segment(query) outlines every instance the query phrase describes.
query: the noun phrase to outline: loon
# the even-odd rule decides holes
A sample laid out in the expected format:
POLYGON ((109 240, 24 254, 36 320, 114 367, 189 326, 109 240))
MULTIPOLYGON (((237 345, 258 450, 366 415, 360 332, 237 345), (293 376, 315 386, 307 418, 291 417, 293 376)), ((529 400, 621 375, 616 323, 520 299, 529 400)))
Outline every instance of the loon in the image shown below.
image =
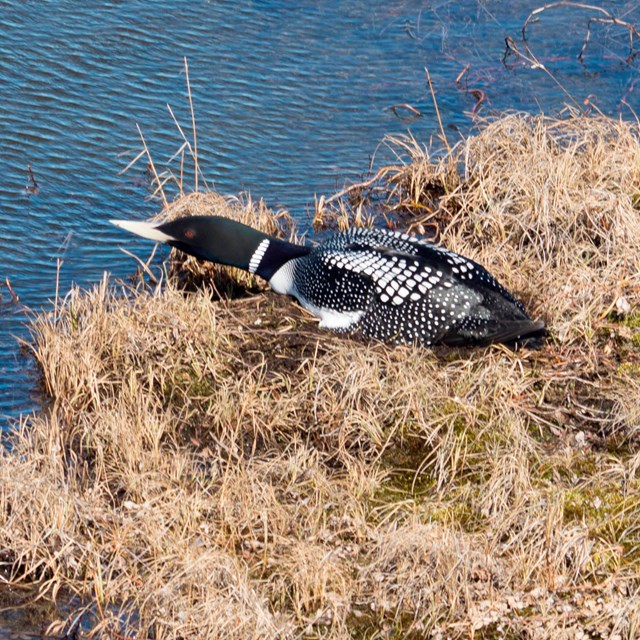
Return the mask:
POLYGON ((456 346, 533 341, 545 334, 543 322, 531 320, 522 304, 479 264, 442 247, 404 233, 380 229, 356 228, 335 235, 322 244, 313 247, 286 242, 229 218, 211 215, 183 217, 164 223, 111 220, 113 224, 142 237, 167 244, 199 259, 243 269, 266 280, 275 292, 292 296, 305 308, 320 319, 319 326, 342 332, 358 332, 366 337, 397 344, 445 345, 456 346))

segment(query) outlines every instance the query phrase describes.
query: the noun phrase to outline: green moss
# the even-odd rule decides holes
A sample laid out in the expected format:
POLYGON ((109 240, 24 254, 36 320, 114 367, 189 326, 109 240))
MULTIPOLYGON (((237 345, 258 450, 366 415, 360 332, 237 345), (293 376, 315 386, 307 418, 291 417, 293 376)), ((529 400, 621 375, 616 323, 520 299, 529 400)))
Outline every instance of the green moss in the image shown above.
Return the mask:
POLYGON ((504 623, 492 623, 478 630, 478 631, 472 636, 478 640, 521 640, 523 637, 522 633, 515 629, 505 628, 504 623))
POLYGON ((591 478, 598 470, 598 456, 594 453, 585 453, 583 454, 577 454, 565 462, 558 462, 558 460, 553 458, 545 459, 535 470, 535 475, 532 479, 538 487, 548 486, 549 481, 556 486, 574 486, 581 478, 591 478))
POLYGON ((628 361, 624 361, 616 368, 616 373, 618 377, 623 377, 640 378, 640 364, 633 363, 628 361))
POLYGON ((598 331, 598 336, 615 347, 616 356, 621 363, 615 373, 639 378, 640 366, 635 362, 640 348, 640 313, 634 313, 622 316, 612 311, 607 318, 609 324, 601 327, 598 331), (621 328, 616 331, 616 325, 621 328))
MULTIPOLYGON (((635 329, 640 329, 640 313, 631 314, 624 316, 621 320, 621 324, 630 328, 635 329)), ((638 335, 634 335, 634 338, 638 338, 638 335)))
POLYGON ((447 526, 453 526, 468 532, 480 531, 486 524, 486 520, 477 507, 480 489, 476 489, 476 485, 473 481, 466 482, 458 488, 448 492, 446 502, 442 502, 442 496, 436 493, 437 481, 431 474, 418 472, 406 468, 390 471, 385 482, 381 484, 371 501, 373 509, 378 509, 382 506, 407 505, 413 514, 417 506, 424 522, 432 522, 447 526))
POLYGON ((423 496, 428 495, 435 485, 435 481, 431 475, 427 473, 419 473, 412 469, 398 469, 391 472, 388 477, 387 482, 382 485, 382 489, 381 496, 386 496, 392 499, 392 501, 403 500, 410 498, 417 498, 423 496))
POLYGON ((191 383, 187 391, 188 395, 192 397, 207 397, 213 394, 215 389, 215 386, 212 380, 208 377, 195 377, 191 379, 191 383))
POLYGON ((640 329, 640 313, 632 313, 622 316, 612 310, 607 317, 607 320, 612 323, 619 324, 632 329, 640 329))
POLYGON ((564 497, 564 523, 580 523, 587 527, 590 535, 598 544, 593 556, 595 560, 611 569, 617 569, 621 563, 636 565, 640 563, 640 497, 637 490, 631 491, 629 487, 626 494, 619 485, 612 483, 598 485, 586 483, 583 486, 565 491, 564 497))
POLYGON ((483 516, 474 505, 476 501, 460 499, 453 501, 445 506, 439 506, 428 510, 429 520, 449 527, 453 524, 457 525, 463 530, 469 533, 479 532, 486 526, 487 518, 483 516))
POLYGON ((216 386, 214 381, 210 376, 202 375, 191 367, 181 368, 176 367, 171 378, 167 378, 161 390, 162 397, 167 401, 176 402, 189 400, 194 401, 199 398, 207 398, 214 394, 216 386))
POLYGON ((351 615, 348 620, 349 636, 355 640, 380 640, 384 639, 395 640, 421 640, 427 637, 431 637, 430 630, 437 621, 436 619, 428 619, 417 624, 415 618, 411 613, 399 611, 391 611, 381 615, 366 610, 360 609, 357 616, 351 615))

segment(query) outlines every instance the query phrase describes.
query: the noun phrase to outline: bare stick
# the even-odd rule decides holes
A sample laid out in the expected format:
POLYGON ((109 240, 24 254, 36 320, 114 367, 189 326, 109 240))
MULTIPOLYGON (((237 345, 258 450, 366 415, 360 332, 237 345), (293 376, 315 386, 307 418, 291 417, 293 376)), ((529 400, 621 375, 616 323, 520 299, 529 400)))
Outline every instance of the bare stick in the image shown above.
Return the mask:
POLYGON ((145 146, 135 157, 135 158, 130 161, 125 168, 118 173, 118 175, 122 175, 125 173, 140 160, 140 158, 144 156, 147 152, 145 146))
POLYGON ((568 7, 587 10, 597 12, 604 15, 604 18, 590 18, 587 23, 587 31, 584 42, 580 51, 578 58, 582 64, 585 51, 590 39, 590 30, 591 22, 599 22, 605 24, 611 24, 624 27, 629 31, 630 46, 626 61, 628 63, 636 56, 633 52, 633 36, 640 38, 640 32, 636 27, 629 23, 614 17, 610 12, 603 8, 598 6, 567 0, 562 0, 557 2, 551 3, 538 8, 531 12, 525 21, 522 28, 522 38, 529 54, 533 55, 528 46, 526 32, 528 25, 542 13, 542 12, 560 7, 568 7))
MULTIPOLYGON (((168 161, 169 163, 175 159, 180 154, 182 154, 181 161, 181 175, 184 161, 184 149, 187 148, 192 158, 194 158, 196 172, 201 177, 206 189, 207 184, 206 179, 197 162, 197 151, 190 141, 188 139, 176 117, 171 106, 167 103, 167 108, 175 125, 184 141, 180 148, 174 153, 168 161)), ((196 179, 196 191, 197 189, 198 182, 196 179)), ((194 138, 194 140, 194 146, 196 143, 194 138)), ((180 182, 182 183, 182 178, 180 182)))
POLYGON ((5 280, 5 284, 12 298, 13 302, 17 303, 18 301, 19 303, 19 296, 16 294, 11 285, 8 277, 6 277, 5 280))
POLYGON ((424 67, 425 70, 434 105, 436 114, 440 129, 443 141, 447 149, 448 153, 451 153, 451 148, 446 137, 441 118, 435 94, 429 72, 427 67, 424 67))
POLYGON ((601 7, 589 4, 567 0, 563 0, 556 2, 550 3, 536 9, 528 15, 521 29, 522 37, 525 53, 519 50, 512 38, 505 38, 506 47, 502 62, 506 65, 506 60, 509 53, 513 53, 518 57, 530 64, 534 68, 538 68, 545 72, 581 112, 585 112, 584 108, 569 93, 544 64, 540 62, 530 48, 527 38, 527 29, 533 21, 538 20, 538 16, 543 12, 560 7, 568 7, 601 13, 605 17, 592 17, 588 19, 585 38, 577 58, 584 66, 584 54, 589 43, 591 35, 591 22, 621 26, 627 29, 629 34, 629 52, 626 59, 627 65, 639 54, 633 51, 634 36, 640 38, 640 32, 636 27, 629 23, 614 17, 611 13, 601 7))
POLYGON ((625 105, 629 109, 633 115, 635 119, 637 124, 640 124, 640 119, 637 113, 629 103, 627 97, 631 95, 635 89, 636 81, 638 79, 634 79, 630 84, 627 90, 624 95, 621 99, 620 103, 625 105))
POLYGON ((148 275, 150 279, 153 284, 158 284, 158 279, 152 272, 149 267, 149 265, 155 255, 158 245, 157 243, 154 247, 152 252, 147 261, 145 262, 140 258, 133 253, 127 250, 120 246, 121 251, 138 262, 143 271, 148 275))
POLYGON ((177 152, 170 158, 168 162, 171 162, 182 150, 186 146, 193 158, 194 154, 194 151, 191 144, 185 134, 174 113, 171 106, 167 103, 167 108, 170 114, 175 125, 184 141, 183 145, 179 148, 177 152))
POLYGON ((184 164, 185 158, 184 147, 181 152, 180 159, 180 179, 179 183, 180 193, 184 193, 183 189, 184 175, 184 164))
POLYGON ((525 40, 525 46, 528 54, 526 54, 520 51, 512 38, 506 36, 505 40, 506 46, 505 53, 503 57, 503 63, 506 67, 506 58, 509 50, 527 62, 534 68, 540 69, 549 76, 549 77, 567 97, 583 114, 585 109, 579 103, 566 89, 548 69, 535 56, 531 51, 525 40))
POLYGON ((471 113, 475 115, 483 102, 486 100, 486 93, 480 89, 470 89, 468 85, 468 76, 470 68, 470 64, 467 64, 457 77, 455 81, 456 84, 460 90, 472 96, 476 101, 471 113), (462 81, 464 77, 464 86, 462 86, 462 81))
POLYGON ((349 186, 326 199, 322 198, 322 204, 325 205, 330 203, 346 195, 355 190, 363 189, 372 185, 389 171, 389 167, 382 167, 373 177, 367 180, 349 185, 349 186))
POLYGON ((39 186, 36 180, 30 164, 27 165, 30 179, 33 185, 33 190, 35 191, 39 190, 39 186))
POLYGON ((56 319, 58 315, 59 287, 60 273, 63 262, 60 258, 56 258, 56 272, 55 295, 55 304, 54 302, 55 309, 56 319))
POLYGON ((632 25, 624 21, 622 21, 614 17, 600 18, 596 17, 594 18, 590 18, 587 23, 587 31, 584 42, 578 57, 578 58, 584 66, 584 53, 590 39, 591 27, 591 22, 598 22, 604 24, 610 24, 622 26, 628 29, 629 37, 629 51, 625 60, 629 64, 638 54, 638 52, 633 53, 633 36, 640 37, 640 32, 632 25))
POLYGON ((465 90, 468 86, 468 74, 471 66, 470 64, 466 64, 462 71, 459 73, 455 81, 456 85, 460 86, 463 76, 465 79, 465 90))
POLYGON ((399 118, 403 118, 399 112, 399 109, 405 109, 409 111, 412 115, 412 120, 422 116, 422 113, 418 109, 407 103, 401 103, 393 105, 388 109, 391 111, 399 118))
POLYGON ((153 173, 155 181, 158 186, 154 192, 154 195, 159 192, 161 196, 163 203, 163 207, 166 208, 168 207, 168 202, 164 193, 163 186, 166 181, 166 179, 163 183, 160 179, 155 167, 153 160, 148 148, 144 137, 139 125, 136 122, 136 127, 139 133, 141 139, 150 165, 153 173))
POLYGON ((194 167, 195 191, 198 192, 198 176, 199 172, 197 139, 195 118, 192 97, 187 59, 185 55, 184 61, 189 102, 192 122, 193 142, 193 150, 192 154, 194 161, 194 167))

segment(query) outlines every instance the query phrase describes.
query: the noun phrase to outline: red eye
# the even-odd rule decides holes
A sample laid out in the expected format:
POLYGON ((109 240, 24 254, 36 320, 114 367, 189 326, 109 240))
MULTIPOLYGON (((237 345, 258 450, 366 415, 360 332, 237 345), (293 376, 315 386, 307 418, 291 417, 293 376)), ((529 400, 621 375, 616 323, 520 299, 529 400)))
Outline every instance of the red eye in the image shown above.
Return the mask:
POLYGON ((195 236, 195 231, 192 229, 186 229, 184 233, 184 236, 188 239, 193 239, 195 236))

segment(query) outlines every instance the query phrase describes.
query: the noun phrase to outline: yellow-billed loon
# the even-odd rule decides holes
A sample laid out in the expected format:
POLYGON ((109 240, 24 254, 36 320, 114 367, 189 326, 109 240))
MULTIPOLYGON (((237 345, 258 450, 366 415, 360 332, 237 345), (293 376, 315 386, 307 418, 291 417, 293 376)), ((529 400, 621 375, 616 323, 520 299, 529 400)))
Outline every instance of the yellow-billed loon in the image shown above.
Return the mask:
POLYGON ((402 233, 379 229, 352 229, 334 236, 316 247, 294 244, 268 235, 241 223, 220 216, 189 216, 163 223, 111 220, 113 224, 146 238, 168 244, 197 258, 246 270, 267 280, 273 290, 296 298, 302 306, 320 319, 320 326, 343 332, 358 332, 367 337, 393 343, 419 343, 425 345, 484 345, 496 342, 514 342, 539 337, 544 334, 544 323, 530 319, 523 306, 482 267, 473 261, 444 248, 402 233))

